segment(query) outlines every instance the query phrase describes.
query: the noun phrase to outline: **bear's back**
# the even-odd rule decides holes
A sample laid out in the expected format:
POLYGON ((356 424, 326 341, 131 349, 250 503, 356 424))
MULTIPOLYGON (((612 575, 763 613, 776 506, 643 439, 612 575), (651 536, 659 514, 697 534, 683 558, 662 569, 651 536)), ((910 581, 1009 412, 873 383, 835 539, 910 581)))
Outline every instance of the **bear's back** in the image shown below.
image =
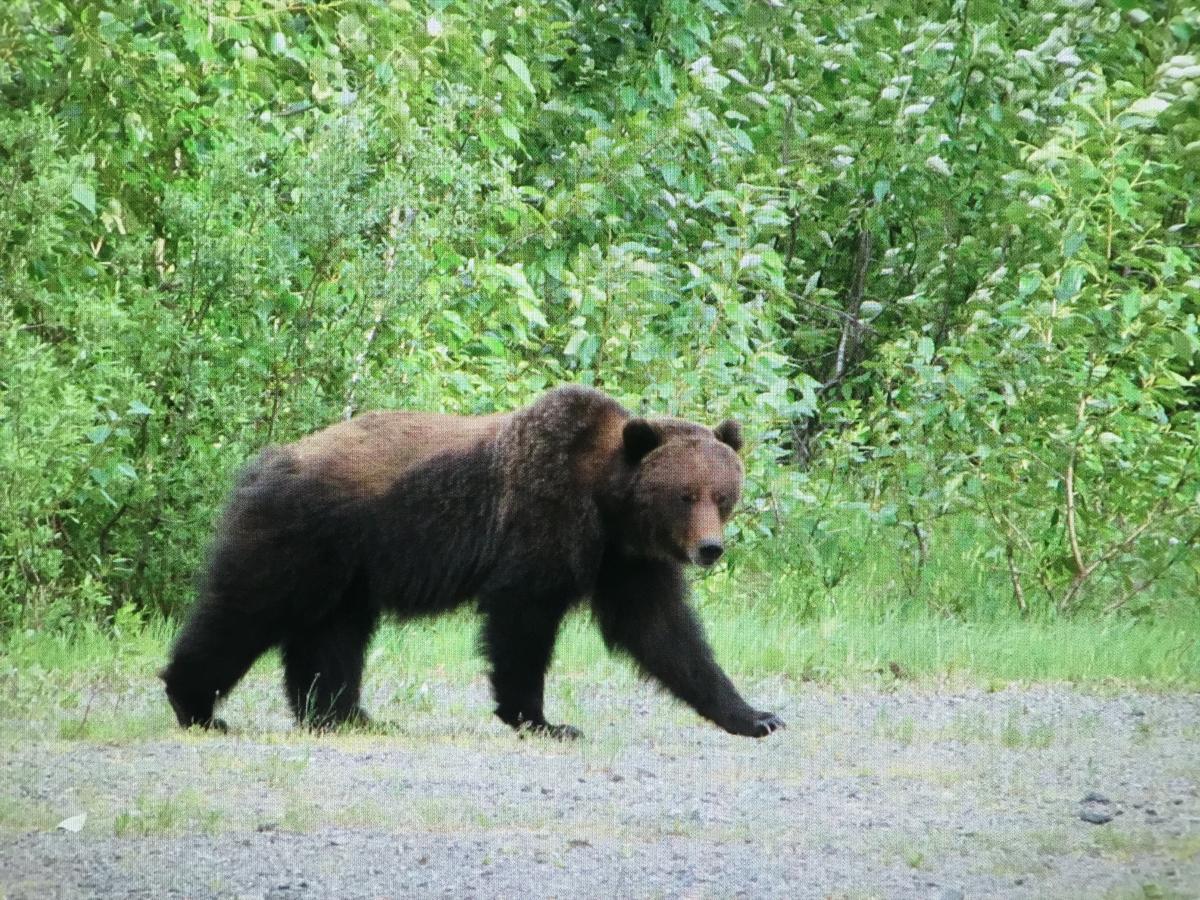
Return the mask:
POLYGON ((309 435, 286 447, 293 469, 348 494, 364 498, 380 496, 408 471, 442 453, 466 451, 494 437, 511 418, 512 413, 499 413, 483 416, 462 416, 436 413, 401 411, 381 411, 366 413, 309 435))

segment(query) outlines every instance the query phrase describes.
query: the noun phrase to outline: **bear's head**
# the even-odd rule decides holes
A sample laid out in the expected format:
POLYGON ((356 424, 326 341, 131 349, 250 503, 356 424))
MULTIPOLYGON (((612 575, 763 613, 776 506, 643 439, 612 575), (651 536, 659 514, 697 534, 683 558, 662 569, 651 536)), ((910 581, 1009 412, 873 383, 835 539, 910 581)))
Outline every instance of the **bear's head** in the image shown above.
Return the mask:
POLYGON ((625 551, 639 556, 695 563, 707 567, 713 565, 724 552, 723 528, 739 501, 744 469, 737 454, 743 444, 738 423, 728 419, 713 430, 683 420, 631 418, 623 426, 621 454, 630 476, 624 498, 622 537, 625 551))

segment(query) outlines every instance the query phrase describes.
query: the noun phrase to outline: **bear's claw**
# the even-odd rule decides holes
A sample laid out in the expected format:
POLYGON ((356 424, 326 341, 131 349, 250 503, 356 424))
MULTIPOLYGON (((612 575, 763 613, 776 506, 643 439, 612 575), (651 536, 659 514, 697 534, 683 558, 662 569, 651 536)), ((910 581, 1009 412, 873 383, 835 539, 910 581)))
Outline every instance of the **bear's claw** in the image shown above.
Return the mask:
POLYGON ((524 732, 540 736, 552 738, 562 741, 578 739, 582 737, 582 732, 573 726, 565 724, 553 725, 546 723, 525 725, 520 728, 523 737, 524 732))
POLYGON ((756 716, 754 737, 763 737, 776 731, 786 727, 786 723, 776 714, 769 712, 761 712, 756 716))

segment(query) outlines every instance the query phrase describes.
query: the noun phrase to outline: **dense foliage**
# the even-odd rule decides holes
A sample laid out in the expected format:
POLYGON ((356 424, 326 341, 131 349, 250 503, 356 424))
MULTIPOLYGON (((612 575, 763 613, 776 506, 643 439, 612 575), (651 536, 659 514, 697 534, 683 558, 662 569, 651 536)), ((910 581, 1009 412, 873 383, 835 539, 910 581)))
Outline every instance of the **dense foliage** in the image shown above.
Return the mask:
POLYGON ((890 605, 900 594, 950 613, 981 612, 980 602, 1039 615, 1085 610, 1157 615, 1200 596, 1200 335, 1200 10, 1179 2, 911 3, 646 0, 524 2, 473 0, 6 0, 0 29, 0 625, 43 625, 130 608, 171 612, 183 605, 214 514, 236 468, 264 442, 289 439, 360 407, 405 406, 476 412, 518 405, 562 380, 598 384, 633 406, 709 419, 740 415, 752 440, 742 552, 730 564, 790 576, 811 595, 830 589, 867 556, 895 558, 901 578, 864 602, 890 605), (922 581, 933 565, 990 586, 990 591, 922 581))

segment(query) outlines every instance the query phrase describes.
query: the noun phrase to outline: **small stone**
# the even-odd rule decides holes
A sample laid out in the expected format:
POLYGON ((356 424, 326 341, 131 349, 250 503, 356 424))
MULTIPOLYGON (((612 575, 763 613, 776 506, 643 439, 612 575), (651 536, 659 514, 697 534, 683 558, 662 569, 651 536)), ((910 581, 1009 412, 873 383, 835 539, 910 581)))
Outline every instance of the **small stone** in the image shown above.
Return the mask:
POLYGON ((1085 803, 1093 803, 1104 804, 1106 805, 1111 803, 1110 799, 1100 793, 1092 791, 1085 795, 1080 802, 1085 803))
POLYGON ((1105 824, 1112 821, 1113 815, 1105 811, 1090 809, 1085 809, 1080 812, 1080 818, 1084 821, 1093 824, 1105 824))

